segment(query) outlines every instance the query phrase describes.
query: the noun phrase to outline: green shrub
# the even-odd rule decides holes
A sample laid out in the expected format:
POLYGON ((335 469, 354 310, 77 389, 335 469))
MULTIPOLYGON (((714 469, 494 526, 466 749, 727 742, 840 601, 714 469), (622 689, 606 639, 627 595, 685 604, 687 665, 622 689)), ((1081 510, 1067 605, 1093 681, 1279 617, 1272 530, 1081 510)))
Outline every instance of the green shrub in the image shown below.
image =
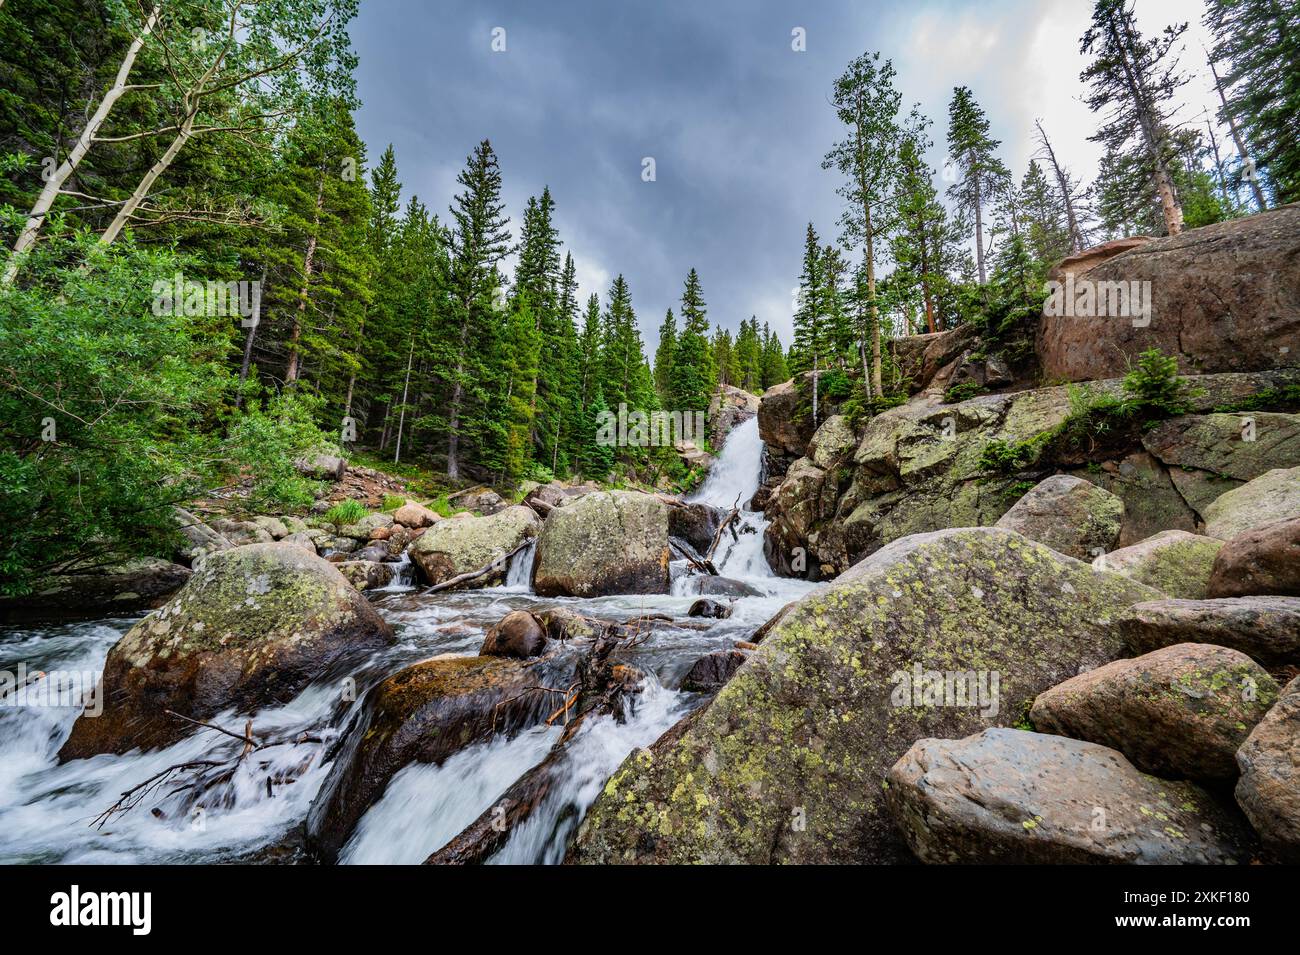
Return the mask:
POLYGON ((943 400, 947 404, 956 404, 984 393, 986 389, 981 385, 973 381, 968 381, 946 389, 943 400))
POLYGON ((406 503, 406 498, 401 496, 389 495, 385 494, 382 500, 380 510, 384 513, 391 513, 395 511, 406 503))
POLYGON ((357 523, 368 513, 365 507, 358 501, 349 499, 337 503, 323 514, 324 521, 334 527, 337 533, 345 526, 357 523))
POLYGON ((1123 380, 1125 395, 1126 413, 1132 416, 1142 415, 1151 418, 1167 418, 1186 414, 1192 407, 1190 399, 1196 395, 1188 386, 1186 380, 1179 376, 1176 358, 1164 355, 1159 349, 1150 349, 1139 355, 1137 367, 1130 370, 1123 380))

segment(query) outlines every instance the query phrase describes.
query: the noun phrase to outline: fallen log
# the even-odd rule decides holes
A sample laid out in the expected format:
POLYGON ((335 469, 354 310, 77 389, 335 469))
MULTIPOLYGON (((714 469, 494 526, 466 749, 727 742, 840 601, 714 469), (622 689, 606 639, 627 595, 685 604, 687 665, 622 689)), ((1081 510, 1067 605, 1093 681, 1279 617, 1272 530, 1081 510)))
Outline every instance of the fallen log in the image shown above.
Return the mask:
POLYGON ((711 576, 719 576, 719 573, 712 561, 699 557, 688 544, 673 538, 669 538, 670 548, 673 548, 696 569, 711 576))
POLYGON ((499 570, 508 563, 510 559, 532 543, 534 539, 528 538, 511 551, 497 558, 483 567, 476 570, 460 574, 445 581, 429 586, 423 593, 428 594, 447 590, 482 577, 499 570))
MULTIPOLYGON (((720 524, 715 534, 712 542, 706 554, 704 555, 704 559, 711 562, 713 556, 724 532, 729 526, 738 516, 739 510, 738 506, 739 500, 739 494, 729 514, 723 520, 720 524)), ((735 531, 732 531, 733 540, 737 539, 735 531)))

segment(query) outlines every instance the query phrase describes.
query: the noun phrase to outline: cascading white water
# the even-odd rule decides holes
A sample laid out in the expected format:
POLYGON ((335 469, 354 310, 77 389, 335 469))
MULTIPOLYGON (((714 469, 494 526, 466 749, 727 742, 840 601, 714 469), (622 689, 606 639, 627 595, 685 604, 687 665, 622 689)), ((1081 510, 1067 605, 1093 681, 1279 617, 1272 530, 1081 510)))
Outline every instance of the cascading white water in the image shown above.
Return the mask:
MULTIPOLYGON (((196 825, 184 795, 157 795, 99 829, 89 824, 123 792, 175 763, 238 753, 240 742, 209 732, 199 732, 163 750, 56 763, 57 752, 78 714, 73 710, 0 706, 0 862, 199 862, 233 860, 278 842, 302 821, 331 764, 321 762, 343 723, 335 686, 316 685, 281 707, 266 708, 255 714, 255 729, 262 737, 287 740, 243 763, 227 785, 206 795, 202 827, 196 825), (293 744, 304 733, 317 741, 293 744), (267 777, 276 781, 268 796, 267 777)), ((625 655, 648 676, 620 722, 606 716, 590 718, 558 757, 561 776, 530 819, 521 825, 492 862, 559 862, 567 839, 613 771, 632 749, 650 744, 700 700, 675 688, 690 665, 703 654, 732 646, 812 584, 773 576, 762 553, 765 517, 746 508, 759 483, 763 447, 753 418, 732 430, 708 479, 692 500, 738 511, 736 540, 727 532, 714 559, 723 575, 743 581, 761 594, 731 600, 732 614, 703 630, 661 623, 625 655)), ((497 738, 458 753, 439 767, 414 766, 403 769, 360 822, 341 857, 346 862, 418 862, 437 850, 547 753, 559 729, 538 727, 512 739, 497 738)), ((375 605, 399 632, 399 643, 371 660, 361 689, 415 661, 443 653, 475 654, 487 628, 512 609, 560 605, 616 621, 651 613, 680 620, 695 598, 687 592, 542 601, 528 589, 535 548, 530 546, 513 557, 503 587, 427 595, 409 592, 407 560, 375 605)), ((0 628, 0 669, 98 670, 111 646, 134 620, 121 619, 46 627, 0 628)), ((212 722, 239 727, 242 717, 226 712, 212 722)))

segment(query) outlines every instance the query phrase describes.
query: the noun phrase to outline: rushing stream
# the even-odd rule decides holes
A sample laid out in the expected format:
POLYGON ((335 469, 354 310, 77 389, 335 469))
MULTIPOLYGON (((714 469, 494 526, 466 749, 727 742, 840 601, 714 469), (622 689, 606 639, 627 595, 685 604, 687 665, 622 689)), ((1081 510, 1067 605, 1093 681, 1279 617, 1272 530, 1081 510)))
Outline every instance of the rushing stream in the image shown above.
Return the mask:
MULTIPOLYGON (((205 730, 160 751, 78 760, 59 766, 54 757, 79 713, 74 708, 15 705, 12 697, 0 703, 0 862, 125 863, 223 861, 260 858, 295 832, 331 766, 323 758, 348 721, 335 687, 311 686, 286 706, 259 711, 254 721, 259 738, 284 742, 255 752, 196 805, 164 785, 130 811, 96 825, 95 820, 120 794, 174 764, 235 754, 241 743, 205 730), (291 744, 305 733, 312 741, 291 744), (268 796, 267 777, 277 781, 268 796)), ((702 700, 676 688, 693 662, 705 653, 731 646, 812 585, 773 576, 762 553, 763 514, 741 509, 735 540, 727 533, 714 560, 723 575, 744 581, 763 595, 736 599, 732 616, 702 630, 665 623, 621 657, 647 673, 647 683, 622 723, 607 717, 587 721, 564 750, 561 781, 491 861, 512 863, 561 861, 566 839, 616 767, 635 748, 648 745, 702 700)), ((546 756, 562 728, 539 726, 508 740, 499 738, 459 752, 439 766, 412 764, 394 776, 383 797, 364 816, 340 856, 345 863, 419 863, 476 819, 516 779, 546 756)), ((414 587, 405 559, 394 582, 376 594, 376 606, 398 631, 399 643, 376 654, 358 674, 358 700, 374 683, 410 664, 443 653, 476 654, 487 628, 511 610, 562 605, 614 621, 654 612, 683 621, 693 600, 685 563, 675 564, 672 594, 541 600, 529 591, 532 547, 514 557, 504 586, 423 596, 414 587)), ((0 670, 98 671, 113 643, 139 618, 0 629, 0 670)), ((759 483, 762 449, 755 418, 735 428, 695 500, 727 508, 748 502, 759 483)), ((227 712, 211 722, 241 728, 244 719, 227 712)))

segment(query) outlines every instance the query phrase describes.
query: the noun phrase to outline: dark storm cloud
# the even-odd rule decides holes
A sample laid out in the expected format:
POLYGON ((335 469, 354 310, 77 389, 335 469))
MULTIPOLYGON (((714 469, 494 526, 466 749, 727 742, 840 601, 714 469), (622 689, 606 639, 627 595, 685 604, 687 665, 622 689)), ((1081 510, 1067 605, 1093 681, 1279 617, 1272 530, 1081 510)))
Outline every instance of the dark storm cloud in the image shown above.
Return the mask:
POLYGON ((711 322, 733 328, 752 313, 770 322, 788 345, 792 288, 798 277, 804 226, 811 218, 826 241, 836 234, 838 175, 819 169, 822 157, 841 132, 826 99, 832 82, 852 57, 874 49, 895 60, 905 105, 919 100, 941 142, 951 86, 969 83, 985 105, 1013 169, 1022 170, 1033 148, 1028 134, 1036 115, 1061 129, 1059 151, 1086 164, 1090 119, 1077 100, 1077 41, 1091 4, 1075 0, 1005 0, 1001 3, 820 1, 798 3, 680 0, 641 3, 532 0, 525 2, 365 0, 352 32, 361 59, 359 128, 374 160, 387 143, 394 143, 402 182, 445 219, 459 169, 478 140, 490 138, 500 158, 512 227, 518 227, 526 199, 550 185, 562 238, 575 257, 584 294, 604 294, 614 273, 626 275, 649 351, 665 308, 677 305, 686 271, 694 265, 701 275, 711 322), (791 30, 806 29, 807 52, 791 50, 791 30), (656 160, 657 182, 642 182, 642 158, 656 160), (492 30, 505 29, 506 52, 492 52, 492 30))

